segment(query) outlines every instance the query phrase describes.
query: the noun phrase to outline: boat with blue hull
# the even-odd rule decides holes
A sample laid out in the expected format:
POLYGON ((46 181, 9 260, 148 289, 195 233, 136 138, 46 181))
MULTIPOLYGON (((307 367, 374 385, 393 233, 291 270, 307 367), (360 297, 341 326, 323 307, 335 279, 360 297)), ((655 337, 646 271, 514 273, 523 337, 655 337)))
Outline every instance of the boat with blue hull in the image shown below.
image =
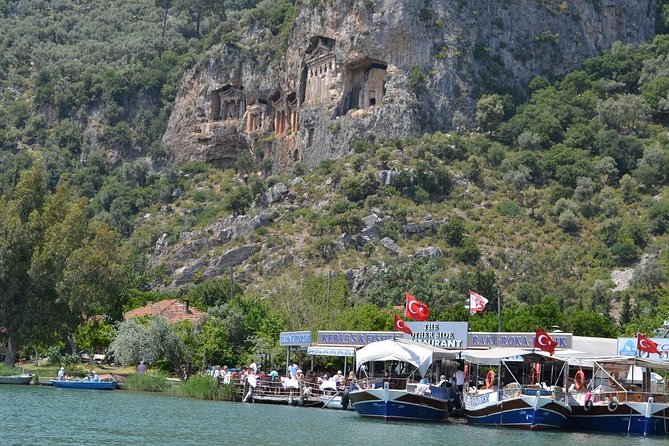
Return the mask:
POLYGON ((524 389, 520 391, 527 394, 518 395, 512 390, 507 389, 500 391, 491 391, 487 393, 482 392, 476 395, 464 394, 464 400, 466 417, 469 423, 474 424, 527 429, 532 430, 555 429, 563 425, 570 414, 569 408, 566 404, 556 401, 554 396, 545 396, 538 389, 533 396, 533 389, 524 389))
POLYGON ((431 385, 426 382, 411 382, 412 376, 417 372, 421 377, 425 377, 433 361, 444 359, 453 359, 458 353, 403 339, 394 339, 376 342, 366 346, 356 352, 356 364, 359 370, 365 364, 370 364, 368 371, 372 372, 367 379, 359 380, 357 389, 349 392, 348 396, 351 404, 359 415, 387 420, 441 421, 449 414, 454 395, 453 389, 431 385), (375 365, 384 371, 384 378, 374 378, 375 365), (394 377, 386 373, 389 369, 395 372, 394 377))
POLYGON ((118 382, 114 381, 92 381, 82 380, 78 381, 72 380, 60 380, 52 379, 50 381, 53 387, 59 388, 72 389, 101 390, 115 390, 118 386, 118 382))
POLYGON ((588 431, 644 435, 665 435, 669 433, 669 400, 665 379, 652 370, 669 370, 669 362, 630 357, 586 358, 570 358, 570 366, 577 370, 574 374, 574 382, 568 392, 568 402, 573 412, 566 422, 564 427, 569 430, 588 431), (583 378, 576 376, 581 373, 583 378))
POLYGON ((556 374, 554 370, 557 361, 524 349, 507 348, 479 351, 466 351, 465 356, 467 374, 472 371, 475 377, 473 386, 468 376, 463 399, 466 419, 470 424, 536 430, 557 429, 561 428, 571 413, 571 409, 566 400, 562 387, 553 385, 548 387, 542 378, 550 376, 558 380, 566 373, 566 365, 562 364, 562 371, 556 374), (481 369, 486 372, 485 381, 478 378, 481 369), (480 381, 482 388, 477 388, 480 381))
POLYGON ((384 382, 382 388, 370 389, 352 392, 351 399, 354 408, 360 415, 365 416, 381 418, 388 420, 441 421, 448 415, 449 405, 449 400, 446 396, 445 389, 441 387, 431 386, 421 388, 414 384, 408 384, 405 389, 389 389, 390 382, 384 382))

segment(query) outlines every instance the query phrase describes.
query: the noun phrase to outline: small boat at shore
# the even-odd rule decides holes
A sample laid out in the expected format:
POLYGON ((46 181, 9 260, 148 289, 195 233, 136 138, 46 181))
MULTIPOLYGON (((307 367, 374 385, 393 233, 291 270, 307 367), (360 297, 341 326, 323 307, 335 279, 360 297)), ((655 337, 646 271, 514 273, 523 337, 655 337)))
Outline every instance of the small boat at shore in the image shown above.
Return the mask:
POLYGON ((62 380, 52 379, 50 381, 53 387, 59 388, 74 389, 101 390, 115 390, 118 386, 118 382, 114 380, 110 381, 101 381, 79 380, 62 380))
POLYGON ((546 385, 545 379, 554 378, 553 382, 565 377, 566 364, 562 363, 561 372, 555 373, 553 368, 548 372, 544 370, 558 362, 553 359, 518 348, 498 348, 489 350, 475 351, 470 350, 465 353, 466 375, 473 373, 475 385, 470 385, 468 376, 463 397, 465 416, 470 424, 535 430, 558 429, 562 427, 571 411, 561 386, 546 385), (485 380, 478 378, 482 372, 485 376, 485 380), (479 388, 479 382, 483 383, 479 388))
POLYGON ((18 375, 0 376, 0 384, 27 385, 31 383, 35 375, 31 373, 23 373, 18 375))
POLYGON ((434 361, 445 359, 453 359, 457 353, 424 344, 402 339, 389 339, 369 344, 356 352, 356 364, 359 371, 364 363, 369 363, 370 376, 357 382, 358 390, 350 391, 348 395, 351 404, 358 414, 362 416, 381 418, 387 420, 441 421, 448 415, 451 398, 450 389, 419 382, 411 382, 411 378, 416 372, 422 377, 426 376, 428 370, 434 361), (383 362, 382 377, 374 378, 375 364, 379 362, 383 362), (394 371, 393 375, 386 376, 386 371, 394 371), (412 365, 415 370, 410 370, 412 365))

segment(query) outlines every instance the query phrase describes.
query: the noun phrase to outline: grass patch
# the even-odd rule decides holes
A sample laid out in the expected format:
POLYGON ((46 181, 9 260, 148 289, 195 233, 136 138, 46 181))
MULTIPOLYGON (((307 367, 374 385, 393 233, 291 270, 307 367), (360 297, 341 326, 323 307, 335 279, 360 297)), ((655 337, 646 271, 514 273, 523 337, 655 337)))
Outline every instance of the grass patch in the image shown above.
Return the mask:
POLYGON ((124 389, 137 391, 160 392, 164 392, 171 389, 171 384, 167 381, 167 377, 162 374, 143 374, 145 375, 132 374, 126 378, 123 384, 124 389))
POLYGON ((0 376, 5 376, 18 375, 22 373, 22 369, 20 368, 15 367, 13 368, 9 368, 5 366, 0 364, 0 376))
POLYGON ((219 385, 212 377, 206 376, 197 376, 190 379, 180 386, 178 393, 182 396, 205 400, 224 401, 236 401, 240 399, 236 388, 234 384, 225 384, 219 385))

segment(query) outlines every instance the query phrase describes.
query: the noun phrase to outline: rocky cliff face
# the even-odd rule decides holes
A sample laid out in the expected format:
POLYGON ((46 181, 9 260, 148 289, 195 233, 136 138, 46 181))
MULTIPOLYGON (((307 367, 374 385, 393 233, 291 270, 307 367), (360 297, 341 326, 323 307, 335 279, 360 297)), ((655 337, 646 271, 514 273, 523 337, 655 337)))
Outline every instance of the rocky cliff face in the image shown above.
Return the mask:
POLYGON ((213 47, 206 58, 184 76, 164 140, 173 162, 204 160, 220 167, 232 167, 240 151, 249 150, 254 157, 271 157, 275 170, 287 169, 294 161, 314 165, 321 160, 348 154, 353 138, 381 139, 402 137, 429 130, 449 128, 453 114, 458 110, 471 117, 478 97, 487 90, 519 90, 535 75, 552 77, 576 68, 584 59, 609 48, 616 41, 639 43, 652 38, 656 6, 655 0, 429 0, 408 2, 403 0, 342 0, 312 9, 301 9, 286 49, 276 52, 269 31, 252 27, 238 42, 213 47))

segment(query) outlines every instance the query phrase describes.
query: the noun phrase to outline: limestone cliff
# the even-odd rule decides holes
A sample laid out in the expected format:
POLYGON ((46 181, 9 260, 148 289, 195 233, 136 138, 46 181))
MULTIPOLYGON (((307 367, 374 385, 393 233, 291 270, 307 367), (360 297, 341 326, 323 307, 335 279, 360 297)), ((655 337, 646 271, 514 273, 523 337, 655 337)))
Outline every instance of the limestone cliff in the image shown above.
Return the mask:
POLYGON ((275 169, 285 169, 297 161, 312 165, 324 159, 348 154, 353 138, 395 138, 450 126, 452 115, 458 109, 471 118, 477 98, 485 91, 519 91, 535 75, 553 77, 573 69, 585 59, 611 47, 614 42, 640 43, 652 38, 656 6, 655 0, 341 0, 314 7, 301 8, 286 48, 277 51, 270 32, 253 25, 237 42, 215 46, 183 79, 164 139, 173 162, 204 160, 221 167, 232 167, 239 152, 248 149, 253 155, 271 157, 275 169))

